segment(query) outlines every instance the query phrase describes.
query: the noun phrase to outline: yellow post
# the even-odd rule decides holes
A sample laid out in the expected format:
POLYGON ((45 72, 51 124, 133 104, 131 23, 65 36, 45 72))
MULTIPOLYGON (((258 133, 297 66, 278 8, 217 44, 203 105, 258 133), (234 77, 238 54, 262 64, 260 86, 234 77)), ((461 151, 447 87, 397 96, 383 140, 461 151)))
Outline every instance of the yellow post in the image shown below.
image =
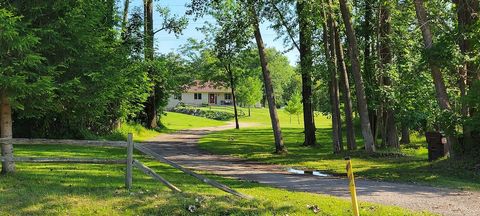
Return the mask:
POLYGON ((353 215, 355 216, 359 216, 359 210, 356 192, 356 190, 354 178, 353 171, 350 158, 348 157, 344 159, 347 160, 347 164, 346 167, 347 173, 349 180, 349 187, 351 195, 352 204, 353 210, 353 215))

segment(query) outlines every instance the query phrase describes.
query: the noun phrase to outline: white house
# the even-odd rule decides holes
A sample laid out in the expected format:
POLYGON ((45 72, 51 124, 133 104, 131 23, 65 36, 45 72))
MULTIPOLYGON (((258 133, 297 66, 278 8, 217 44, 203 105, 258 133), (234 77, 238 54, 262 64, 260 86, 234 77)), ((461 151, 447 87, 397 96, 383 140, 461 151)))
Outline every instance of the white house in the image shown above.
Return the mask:
POLYGON ((186 105, 200 106, 205 105, 232 105, 232 98, 231 89, 216 85, 210 82, 203 83, 199 81, 195 81, 193 85, 189 87, 183 92, 181 94, 177 94, 170 97, 168 103, 167 108, 172 108, 182 103, 186 105))

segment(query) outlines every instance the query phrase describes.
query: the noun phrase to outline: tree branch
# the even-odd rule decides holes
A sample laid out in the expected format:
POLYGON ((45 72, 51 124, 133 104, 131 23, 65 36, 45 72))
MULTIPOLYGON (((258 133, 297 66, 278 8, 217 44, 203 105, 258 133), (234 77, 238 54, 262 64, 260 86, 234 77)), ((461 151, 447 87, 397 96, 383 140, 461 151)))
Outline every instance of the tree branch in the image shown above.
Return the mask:
POLYGON ((153 32, 153 36, 154 35, 157 33, 166 29, 167 28, 163 27, 153 32))
POLYGON ((280 21, 282 24, 286 29, 288 35, 291 40, 298 51, 300 51, 300 47, 299 46, 295 40, 292 33, 291 34, 291 29, 287 24, 283 15, 280 10, 272 0, 270 0, 270 2, 273 7, 279 16, 280 20, 280 21))

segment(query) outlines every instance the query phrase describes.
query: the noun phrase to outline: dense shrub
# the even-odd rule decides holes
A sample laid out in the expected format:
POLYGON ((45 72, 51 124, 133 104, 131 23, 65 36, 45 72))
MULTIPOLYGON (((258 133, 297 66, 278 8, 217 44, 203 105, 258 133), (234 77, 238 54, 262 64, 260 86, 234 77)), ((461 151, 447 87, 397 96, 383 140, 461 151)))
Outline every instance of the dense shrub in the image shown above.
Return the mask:
MULTIPOLYGON (((235 117, 233 113, 222 111, 205 110, 193 107, 187 107, 179 106, 174 108, 170 111, 185 114, 202 117, 210 119, 219 120, 230 120, 234 118, 235 117)), ((240 117, 243 114, 239 114, 240 117)))

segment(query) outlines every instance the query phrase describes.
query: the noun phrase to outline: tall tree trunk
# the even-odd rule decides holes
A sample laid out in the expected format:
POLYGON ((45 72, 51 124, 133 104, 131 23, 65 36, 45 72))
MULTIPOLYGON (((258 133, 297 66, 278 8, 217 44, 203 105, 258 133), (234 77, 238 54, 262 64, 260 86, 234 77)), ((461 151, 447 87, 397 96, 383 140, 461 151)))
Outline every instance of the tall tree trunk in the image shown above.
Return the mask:
POLYGON ((365 90, 362 75, 360 69, 359 55, 359 51, 355 34, 351 21, 350 12, 349 8, 345 0, 339 0, 343 20, 345 25, 347 38, 349 44, 348 48, 350 56, 353 74, 355 82, 355 87, 357 98, 357 104, 360 117, 362 133, 364 139, 365 145, 365 150, 368 152, 375 152, 375 147, 372 132, 369 119, 367 101, 365 94, 365 90))
MULTIPOLYGON (((471 40, 477 40, 477 38, 472 38, 469 36, 472 32, 471 28, 474 23, 478 20, 479 4, 478 0, 453 0, 457 8, 458 27, 459 35, 458 43, 461 53, 466 57, 473 54, 474 50, 472 48, 472 42, 475 43, 476 42, 471 40)), ((469 87, 475 79, 475 74, 479 73, 478 65, 472 62, 465 61, 458 69, 459 77, 459 87, 461 95, 461 98, 465 98, 469 87)), ((473 144, 474 142, 471 135, 472 130, 468 125, 464 125, 463 130, 465 139, 464 140, 466 144, 473 144)), ((474 111, 470 109, 466 103, 462 103, 462 117, 467 118, 472 114, 474 114, 474 111)))
POLYGON ((305 137, 304 146, 312 146, 316 145, 316 139, 314 121, 312 101, 312 69, 313 71, 312 41, 313 27, 310 23, 308 16, 310 16, 308 1, 299 0, 301 1, 297 1, 297 11, 299 22, 299 30, 300 52, 300 68, 302 79, 302 99, 303 105, 304 127, 304 133, 305 137))
MULTIPOLYGON (((432 76, 436 92, 436 96, 438 104, 441 110, 447 110, 452 111, 451 107, 443 77, 439 67, 436 64, 434 59, 428 58, 428 62, 430 66, 432 76)), ((433 37, 429 26, 426 12, 424 6, 423 0, 414 0, 416 14, 422 33, 423 40, 424 42, 424 46, 427 51, 432 48, 433 42, 433 37)), ((457 142, 456 138, 449 135, 447 144, 450 154, 452 153, 452 145, 457 142)))
MULTIPOLYGON (((154 60, 154 42, 153 19, 153 0, 144 0, 144 31, 145 37, 144 41, 145 45, 144 49, 145 55, 145 60, 148 62, 154 60)), ((157 88, 155 84, 151 93, 145 105, 146 119, 146 126, 149 128, 157 128, 157 113, 156 90, 157 88)), ((151 67, 149 69, 150 76, 153 76, 151 67)))
POLYGON ((255 39, 257 44, 264 82, 265 90, 268 103, 271 122, 274 135, 276 151, 275 152, 279 154, 287 152, 287 150, 284 145, 283 140, 278 114, 276 109, 276 105, 273 86, 266 56, 265 48, 261 33, 259 26, 259 22, 257 12, 256 12, 253 0, 248 1, 250 14, 252 18, 252 25, 254 32, 255 39))
MULTIPOLYGON (((368 0, 369 1, 364 1, 364 6, 365 12, 363 26, 364 48, 364 69, 366 93, 366 97, 367 101, 375 100, 374 93, 374 88, 378 85, 377 81, 375 77, 375 73, 373 61, 372 56, 372 37, 371 37, 373 30, 372 25, 373 12, 372 5, 372 1, 368 0)), ((378 135, 378 126, 377 121, 379 117, 377 115, 377 111, 373 107, 369 107, 368 114, 369 112, 369 120, 371 124, 371 130, 373 134, 375 145, 378 135)))
POLYGON ((234 108, 235 126, 236 129, 239 129, 239 125, 238 116, 236 100, 235 91, 235 79, 233 73, 233 72, 231 69, 231 65, 227 65, 226 68, 227 71, 229 75, 231 88, 232 99, 234 108))
POLYGON ((129 6, 130 0, 124 0, 124 5, 122 17, 121 30, 121 37, 125 42, 126 38, 126 27, 128 22, 128 18, 129 6))
POLYGON ((337 73, 337 59, 335 51, 335 42, 333 17, 332 13, 331 0, 327 0, 327 9, 328 16, 326 26, 324 22, 324 39, 323 37, 324 43, 325 55, 328 61, 328 69, 330 73, 329 89, 331 105, 332 121, 332 130, 333 152, 338 153, 343 150, 342 142, 341 127, 341 121, 339 105, 339 95, 337 73))
POLYGON ((340 81, 342 94, 344 102, 344 107, 346 127, 347 148, 350 150, 354 150, 357 148, 356 144, 354 124, 353 119, 351 95, 350 90, 350 86, 347 69, 344 58, 343 47, 340 39, 338 27, 336 23, 336 17, 334 20, 333 26, 335 41, 335 48, 336 52, 338 69, 340 74, 340 81))
MULTIPOLYGON (((474 43, 478 40, 478 38, 470 36, 473 33, 472 30, 473 25, 478 21, 480 15, 478 14, 480 9, 478 0, 453 0, 457 7, 457 13, 459 34, 459 38, 458 42, 461 53, 466 56, 475 54, 472 45, 474 43)), ((471 62, 465 62, 462 68, 461 66, 462 73, 460 74, 460 78, 464 85, 470 86, 474 80, 480 80, 480 69, 478 65, 474 62, 470 61, 471 62)))
MULTIPOLYGON (((0 138, 13 138, 12 127, 12 112, 10 103, 8 98, 7 91, 0 89, 0 97, 1 101, 0 112, 0 138)), ((1 153, 2 157, 5 157, 5 161, 2 164, 2 174, 11 173, 15 172, 15 164, 13 160, 13 144, 1 144, 1 153)))
POLYGON ((408 127, 404 125, 402 125, 402 130, 400 143, 405 144, 410 144, 410 132, 408 127))
MULTIPOLYGON (((383 78, 383 85, 388 87, 392 85, 392 81, 386 70, 389 68, 392 63, 392 56, 390 46, 391 42, 389 36, 391 32, 390 15, 390 9, 388 3, 386 1, 380 9, 380 43, 379 54, 381 65, 380 69, 382 70, 383 78)), ((384 142, 387 146, 395 148, 399 148, 397 129, 395 119, 395 113, 392 107, 392 102, 387 97, 386 100, 382 100, 384 103, 383 118, 384 120, 382 125, 384 128, 384 132, 382 133, 384 142)))

